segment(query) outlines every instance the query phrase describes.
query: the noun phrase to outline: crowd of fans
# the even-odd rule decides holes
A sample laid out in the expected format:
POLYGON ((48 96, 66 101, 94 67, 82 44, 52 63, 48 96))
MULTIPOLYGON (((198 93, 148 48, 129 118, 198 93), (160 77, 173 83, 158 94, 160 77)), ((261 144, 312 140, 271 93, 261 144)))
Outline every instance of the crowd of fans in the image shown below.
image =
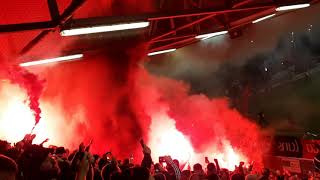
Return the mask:
MULTIPOLYGON (((5 141, 0 141, 0 180, 94 180, 220 180, 261 180, 272 179, 276 180, 293 179, 300 179, 296 176, 292 176, 287 173, 283 174, 278 171, 274 173, 270 173, 269 169, 265 169, 260 173, 252 171, 253 164, 246 168, 242 161, 233 172, 226 169, 220 169, 218 161, 210 162, 206 157, 206 168, 199 164, 193 165, 193 169, 189 168, 183 169, 180 165, 178 160, 174 160, 169 156, 159 157, 159 162, 155 163, 151 157, 151 149, 141 141, 143 159, 140 165, 133 164, 133 157, 120 161, 113 156, 110 151, 101 156, 90 154, 90 146, 92 142, 86 146, 81 142, 78 149, 71 153, 63 147, 57 147, 51 146, 48 148, 43 147, 44 142, 38 145, 32 143, 35 135, 27 134, 23 140, 13 145, 5 141)), ((312 174, 304 179, 313 179, 312 174)))

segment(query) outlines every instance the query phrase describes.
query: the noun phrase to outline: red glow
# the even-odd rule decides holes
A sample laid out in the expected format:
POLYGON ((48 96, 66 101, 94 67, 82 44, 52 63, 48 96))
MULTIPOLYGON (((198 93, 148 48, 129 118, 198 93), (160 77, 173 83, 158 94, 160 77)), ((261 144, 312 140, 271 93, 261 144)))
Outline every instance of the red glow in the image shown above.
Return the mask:
MULTIPOLYGON (((127 157, 134 153, 137 161, 141 155, 139 140, 143 137, 152 148, 154 160, 161 155, 170 155, 182 162, 203 163, 205 156, 219 159, 222 167, 226 167, 231 169, 241 161, 249 162, 253 160, 259 164, 263 153, 263 143, 260 138, 259 131, 255 124, 243 117, 235 110, 229 108, 227 99, 221 98, 211 99, 203 95, 189 95, 189 85, 182 82, 152 75, 136 64, 142 57, 136 54, 136 49, 124 52, 121 47, 119 51, 112 52, 107 56, 93 57, 88 61, 80 61, 76 63, 67 63, 45 69, 38 75, 46 80, 45 91, 41 94, 41 88, 35 88, 37 97, 42 97, 39 101, 43 117, 33 132, 37 134, 36 142, 40 142, 46 138, 50 139, 49 144, 63 145, 74 149, 80 142, 95 139, 91 149, 96 153, 102 153, 110 150, 120 158, 127 157)), ((16 141, 20 140, 26 133, 30 132, 34 124, 34 115, 25 102, 32 94, 24 87, 42 87, 40 86, 26 86, 35 81, 13 81, 27 84, 10 84, 10 82, 2 82, 0 90, 0 97, 4 103, 0 104, 1 125, 0 138, 16 141)), ((138 48, 129 43, 128 46, 138 48)), ((34 80, 39 78, 34 76, 34 80)))
POLYGON ((170 155, 174 158, 179 160, 182 163, 189 163, 191 164, 200 163, 204 164, 204 157, 209 157, 212 162, 214 158, 219 160, 221 167, 227 168, 233 170, 236 164, 237 166, 241 161, 248 162, 248 158, 240 152, 235 151, 228 140, 224 139, 221 140, 222 144, 222 149, 217 149, 217 144, 213 143, 203 152, 195 152, 195 151, 188 137, 178 130, 176 129, 174 120, 170 118, 164 113, 159 113, 161 114, 154 115, 152 119, 152 123, 150 129, 149 140, 149 144, 153 152, 153 158, 156 159, 160 156, 170 155))
POLYGON ((204 159, 207 155, 212 162, 216 157, 224 168, 232 169, 242 161, 248 163, 254 160, 257 162, 256 167, 261 167, 262 155, 264 153, 263 142, 259 134, 259 130, 257 126, 242 116, 235 110, 229 108, 227 99, 222 98, 210 99, 203 95, 189 95, 189 88, 187 84, 170 79, 152 76, 146 72, 142 72, 139 80, 141 84, 138 91, 142 93, 144 107, 147 112, 152 118, 149 134, 150 145, 154 151, 154 157, 161 155, 170 155, 174 158, 178 159, 182 162, 189 162, 193 164, 197 162, 204 164, 204 159))

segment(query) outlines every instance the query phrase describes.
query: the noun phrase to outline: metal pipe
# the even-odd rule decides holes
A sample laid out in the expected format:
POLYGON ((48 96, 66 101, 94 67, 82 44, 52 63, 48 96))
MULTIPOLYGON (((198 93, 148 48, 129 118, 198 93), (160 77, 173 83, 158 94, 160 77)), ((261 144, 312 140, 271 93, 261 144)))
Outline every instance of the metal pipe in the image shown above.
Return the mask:
POLYGON ((60 17, 60 24, 63 24, 64 23, 71 18, 73 14, 77 9, 81 7, 85 1, 86 0, 72 0, 71 4, 67 7, 60 17))
POLYGON ((171 34, 177 33, 176 32, 189 27, 193 25, 197 24, 203 21, 211 18, 217 14, 210 14, 212 15, 208 15, 197 20, 192 22, 192 23, 187 24, 175 29, 168 32, 152 39, 151 41, 154 42, 152 41, 158 40, 171 34))
POLYGON ((159 51, 165 49, 173 48, 171 47, 182 43, 193 41, 197 41, 198 40, 193 37, 190 38, 184 39, 183 40, 172 43, 159 47, 155 48, 150 50, 150 52, 159 51))
POLYGON ((270 5, 268 6, 264 6, 245 8, 237 9, 233 9, 215 10, 211 10, 205 9, 185 11, 184 13, 178 13, 180 14, 175 13, 170 15, 164 16, 152 17, 148 18, 149 21, 160 20, 174 18, 190 17, 193 16, 209 15, 214 13, 215 14, 219 14, 236 12, 247 11, 257 10, 262 9, 266 9, 274 7, 277 7, 274 5, 270 5))
POLYGON ((254 1, 255 0, 246 0, 244 1, 243 1, 233 5, 232 8, 238 8, 242 6, 246 5, 254 1))
POLYGON ((45 30, 43 31, 37 36, 32 40, 20 51, 20 55, 22 55, 26 53, 30 50, 39 42, 48 34, 52 31, 50 30, 45 30))
POLYGON ((48 21, 44 22, 40 22, 28 23, 14 24, 0 25, 0 33, 16 32, 19 31, 38 30, 44 30, 51 29, 55 27, 55 24, 51 21, 48 21))
POLYGON ((180 36, 169 38, 157 40, 153 41, 153 43, 160 42, 162 42, 174 40, 188 38, 197 36, 195 35, 197 34, 192 34, 190 35, 180 36))
POLYGON ((50 14, 52 21, 58 24, 60 16, 58 6, 56 0, 47 0, 47 2, 50 14))
MULTIPOLYGON (((71 18, 73 14, 85 1, 86 0, 73 0, 63 13, 59 18, 57 22, 55 19, 57 17, 52 17, 52 22, 55 26, 56 28, 59 24, 63 24, 64 23, 71 18)), ((47 35, 51 32, 53 31, 51 30, 44 30, 26 45, 20 52, 21 56, 29 51, 37 44, 47 35)), ((58 12, 57 5, 55 8, 54 2, 52 2, 56 0, 48 0, 48 4, 50 9, 51 16, 56 16, 57 10, 58 12)), ((59 16, 59 11, 58 14, 59 16)))

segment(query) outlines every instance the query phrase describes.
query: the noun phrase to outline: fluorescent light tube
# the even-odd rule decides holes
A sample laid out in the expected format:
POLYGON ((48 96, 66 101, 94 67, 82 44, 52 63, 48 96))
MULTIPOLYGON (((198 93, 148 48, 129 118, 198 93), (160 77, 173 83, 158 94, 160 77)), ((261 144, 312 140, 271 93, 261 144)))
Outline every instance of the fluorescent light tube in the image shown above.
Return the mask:
POLYGON ((167 49, 169 50, 157 51, 149 53, 148 52, 148 56, 151 56, 160 54, 172 52, 176 51, 176 49, 167 49))
POLYGON ((257 19, 251 22, 253 23, 257 23, 264 20, 271 18, 277 14, 270 14, 272 15, 265 16, 261 18, 257 19))
POLYGON ((117 31, 133 29, 136 29, 148 27, 150 23, 148 22, 136 22, 134 23, 119 24, 109 25, 105 25, 89 27, 77 28, 63 30, 60 32, 61 36, 68 36, 79 35, 97 33, 106 32, 117 31))
POLYGON ((196 36, 197 39, 202 39, 203 40, 213 37, 221 35, 228 33, 228 31, 219 31, 221 32, 216 32, 212 33, 204 34, 196 36))
POLYGON ((306 4, 301 4, 293 5, 283 6, 276 8, 276 11, 282 11, 291 10, 303 8, 309 7, 311 5, 308 3, 304 3, 306 4))
POLYGON ((55 62, 68 61, 81 58, 83 57, 83 54, 76 54, 74 55, 64 56, 55 58, 45 59, 41 60, 33 61, 22 63, 20 65, 21 67, 25 67, 39 65, 51 63, 55 62))

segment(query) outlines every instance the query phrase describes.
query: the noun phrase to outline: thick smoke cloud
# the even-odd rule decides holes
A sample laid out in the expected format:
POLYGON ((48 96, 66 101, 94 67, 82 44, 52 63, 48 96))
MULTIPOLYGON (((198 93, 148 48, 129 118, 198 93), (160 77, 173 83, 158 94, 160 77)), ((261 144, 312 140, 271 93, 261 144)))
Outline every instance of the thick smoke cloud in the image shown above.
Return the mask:
MULTIPOLYGON (((99 53, 86 58, 82 61, 66 64, 61 64, 44 71, 42 75, 47 81, 46 91, 43 96, 43 101, 52 103, 56 108, 60 108, 64 117, 61 123, 66 125, 61 129, 74 129, 71 136, 74 141, 62 141, 70 147, 75 147, 79 142, 94 139, 93 151, 101 153, 110 150, 121 157, 126 157, 132 153, 139 156, 139 139, 144 138, 147 142, 154 132, 150 129, 150 125, 154 119, 156 114, 163 113, 174 120, 176 128, 189 138, 196 152, 200 154, 206 152, 210 155, 213 147, 219 149, 219 152, 224 152, 224 144, 226 140, 242 154, 261 163, 261 156, 264 152, 260 146, 263 142, 260 138, 259 129, 256 125, 243 117, 235 110, 229 109, 228 99, 210 99, 204 95, 190 95, 190 87, 186 84, 172 79, 162 78, 152 75, 141 66, 142 56, 146 53, 144 44, 135 43, 136 39, 132 41, 114 43, 112 48, 107 48, 99 53), (79 113, 81 117, 73 115, 79 113), (241 126, 234 126, 235 122, 241 126)), ((167 120, 157 119, 160 125, 166 126, 167 120)))
MULTIPOLYGON (((259 133, 259 128, 253 123, 243 117, 235 110, 230 108, 227 99, 211 99, 201 94, 190 94, 190 87, 185 83, 171 79, 158 77, 151 74, 142 67, 142 60, 146 53, 146 44, 141 42, 140 38, 134 38, 114 42, 112 47, 106 47, 96 54, 92 54, 79 61, 58 64, 44 69, 39 76, 46 80, 44 92, 41 97, 42 118, 35 132, 44 139, 46 134, 50 143, 67 146, 71 149, 76 148, 80 142, 89 142, 90 138, 94 140, 92 151, 96 153, 103 153, 107 151, 111 151, 120 158, 128 157, 132 153, 138 160, 141 152, 138 141, 142 138, 154 145, 153 139, 168 136, 167 142, 176 138, 174 134, 165 134, 171 131, 180 132, 181 141, 188 139, 192 145, 189 152, 195 157, 189 162, 193 163, 203 160, 203 156, 217 157, 233 163, 225 165, 232 168, 242 160, 250 161, 254 160, 260 165, 262 156, 266 149, 259 133), (151 128, 153 123, 160 123, 158 128, 165 127, 169 128, 156 133, 156 129, 151 128)), ((180 147, 178 141, 173 143, 181 154, 186 150, 180 147)), ((156 151, 161 148, 172 149, 168 146, 160 147, 156 145, 151 147, 156 151)), ((165 155, 163 151, 155 155, 165 155)))
POLYGON ((140 78, 139 88, 138 92, 142 93, 142 100, 146 110, 151 115, 159 112, 164 109, 170 117, 175 120, 175 124, 178 130, 182 132, 185 136, 189 137, 195 151, 202 155, 202 159, 206 155, 210 157, 217 152, 225 152, 224 140, 230 141, 231 145, 245 155, 250 160, 254 160, 260 163, 262 162, 262 154, 264 154, 268 148, 266 143, 261 136, 260 131, 257 125, 242 116, 239 112, 234 109, 230 108, 228 99, 220 98, 211 99, 203 94, 190 94, 190 86, 183 82, 163 77, 157 77, 144 71, 140 78))
MULTIPOLYGON (((138 43, 125 43, 113 44, 112 48, 107 48, 98 55, 93 55, 80 62, 65 64, 50 68, 42 74, 47 80, 47 87, 43 96, 45 101, 52 102, 61 102, 56 107, 62 107, 64 114, 71 118, 78 106, 81 109, 84 119, 73 127, 76 130, 74 138, 79 141, 87 141, 92 137, 95 143, 92 148, 97 152, 101 153, 106 151, 111 150, 121 157, 128 156, 131 150, 136 150, 139 140, 145 137, 149 120, 144 114, 139 101, 134 96, 137 69, 142 55, 145 51, 145 46, 138 43)), ((69 120, 79 122, 79 118, 69 120)))
POLYGON ((38 124, 41 118, 41 111, 39 102, 41 94, 42 94, 43 86, 44 81, 40 80, 37 75, 34 74, 15 64, 9 63, 9 61, 8 60, 3 58, 0 53, 0 77, 3 79, 9 80, 11 83, 19 85, 22 88, 27 92, 28 97, 27 101, 30 108, 32 110, 35 117, 35 125, 38 124))

